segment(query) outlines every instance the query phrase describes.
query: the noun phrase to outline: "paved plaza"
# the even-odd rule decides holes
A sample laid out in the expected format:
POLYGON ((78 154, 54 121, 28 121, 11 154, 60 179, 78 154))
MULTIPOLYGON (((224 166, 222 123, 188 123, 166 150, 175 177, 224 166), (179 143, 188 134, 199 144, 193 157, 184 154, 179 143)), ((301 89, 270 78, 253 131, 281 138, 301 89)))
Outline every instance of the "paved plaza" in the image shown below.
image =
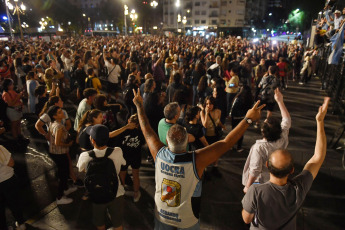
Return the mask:
MULTIPOLYGON (((13 157, 16 163, 15 170, 20 180, 21 191, 20 192, 24 207, 24 214, 27 219, 28 229, 54 230, 85 229, 95 229, 91 221, 92 214, 90 201, 84 201, 80 198, 84 195, 84 189, 79 189, 70 196, 75 200, 72 204, 57 206, 54 201, 57 190, 57 183, 55 179, 55 169, 52 160, 47 156, 46 141, 39 135, 35 133, 33 120, 28 118, 22 123, 26 135, 30 136, 31 144, 24 150, 17 146, 16 151, 12 151, 13 157)), ((260 136, 259 130, 250 127, 245 134, 243 146, 246 150, 239 154, 234 150, 227 153, 220 159, 219 164, 220 177, 209 173, 203 182, 201 213, 200 217, 201 223, 201 229, 249 229, 242 220, 241 213, 242 208, 241 201, 243 196, 241 180, 243 167, 251 146, 260 136)), ((341 160, 345 151, 333 149, 328 146, 326 159, 297 217, 297 229, 344 229, 345 211, 345 172, 341 160)), ((314 79, 306 86, 301 86, 296 82, 289 82, 288 89, 283 92, 284 100, 292 118, 292 126, 290 130, 288 150, 292 153, 295 161, 295 173, 299 173, 306 162, 313 154, 316 135, 316 126, 315 117, 318 107, 322 104, 325 93, 320 90, 321 84, 318 79, 314 79)), ((147 156, 143 156, 142 166, 140 170, 141 188, 142 197, 138 203, 133 203, 130 192, 126 195, 124 225, 124 229, 153 229, 154 191, 155 187, 154 176, 154 168, 151 163, 145 161, 147 156)), ((325 119, 325 129, 328 142, 332 137, 342 125, 338 120, 337 116, 331 114, 332 108, 332 103, 325 119)), ((67 101, 64 106, 71 115, 75 114, 76 106, 67 101)), ((344 146, 343 138, 337 147, 344 146)), ((230 130, 229 121, 226 125, 228 131, 230 130)), ((273 116, 280 116, 276 111, 273 116)), ((79 174, 80 179, 84 176, 79 174)))

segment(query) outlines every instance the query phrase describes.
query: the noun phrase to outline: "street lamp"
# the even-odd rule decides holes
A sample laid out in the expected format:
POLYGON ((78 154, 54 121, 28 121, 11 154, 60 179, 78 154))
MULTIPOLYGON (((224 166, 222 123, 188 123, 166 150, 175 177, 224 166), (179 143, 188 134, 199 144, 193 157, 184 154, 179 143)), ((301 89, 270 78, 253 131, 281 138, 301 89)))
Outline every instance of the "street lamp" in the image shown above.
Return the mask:
POLYGON ((126 37, 127 33, 127 22, 126 17, 128 14, 128 6, 126 5, 124 5, 124 21, 125 31, 124 32, 126 33, 124 33, 126 37))
POLYGON ((47 20, 45 18, 41 18, 40 22, 39 23, 41 26, 41 30, 44 30, 45 28, 48 24, 47 20))
POLYGON ((136 10, 132 9, 130 15, 130 17, 133 22, 133 25, 138 18, 138 14, 134 11, 136 10))
POLYGON ((157 1, 153 1, 150 3, 151 7, 156 8, 158 6, 158 2, 157 1))
MULTIPOLYGON (((24 37, 23 38, 23 34, 20 18, 20 14, 24 14, 24 13, 26 9, 26 7, 22 2, 19 8, 18 4, 18 0, 14 0, 15 4, 15 6, 12 5, 9 1, 10 0, 6 0, 6 4, 9 10, 13 10, 13 14, 15 15, 16 13, 18 17, 18 20, 21 36, 22 41, 24 37)), ((11 31, 11 28, 10 29, 11 31)))

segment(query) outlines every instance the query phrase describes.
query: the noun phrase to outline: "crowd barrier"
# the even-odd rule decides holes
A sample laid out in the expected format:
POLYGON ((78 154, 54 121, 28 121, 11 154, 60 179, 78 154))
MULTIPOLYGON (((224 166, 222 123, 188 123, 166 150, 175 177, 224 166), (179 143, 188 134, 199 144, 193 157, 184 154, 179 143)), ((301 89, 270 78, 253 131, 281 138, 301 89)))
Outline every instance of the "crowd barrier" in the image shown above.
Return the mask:
POLYGON ((334 115, 338 115, 340 121, 342 125, 335 133, 331 140, 329 144, 332 148, 336 148, 339 142, 345 133, 345 61, 344 48, 343 53, 338 65, 328 64, 328 59, 332 51, 330 44, 329 46, 325 45, 324 47, 319 48, 319 53, 318 68, 317 75, 320 77, 322 85, 322 89, 326 91, 332 102, 332 109, 330 110, 334 115), (335 141, 332 145, 333 139, 335 141))

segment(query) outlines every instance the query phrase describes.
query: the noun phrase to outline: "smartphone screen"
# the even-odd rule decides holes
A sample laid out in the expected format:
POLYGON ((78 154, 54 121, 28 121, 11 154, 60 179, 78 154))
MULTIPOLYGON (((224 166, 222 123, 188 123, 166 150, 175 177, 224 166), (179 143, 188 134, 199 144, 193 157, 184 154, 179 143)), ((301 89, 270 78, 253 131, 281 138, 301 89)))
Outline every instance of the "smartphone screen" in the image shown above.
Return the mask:
POLYGON ((230 83, 229 86, 230 87, 234 87, 236 85, 234 83, 230 83))

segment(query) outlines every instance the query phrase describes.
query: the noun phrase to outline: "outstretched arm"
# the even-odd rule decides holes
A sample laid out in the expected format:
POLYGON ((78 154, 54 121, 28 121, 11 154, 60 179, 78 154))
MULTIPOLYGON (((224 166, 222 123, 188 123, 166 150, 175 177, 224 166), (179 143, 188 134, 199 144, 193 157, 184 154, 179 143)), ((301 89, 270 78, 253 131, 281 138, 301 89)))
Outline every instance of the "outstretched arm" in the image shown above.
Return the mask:
MULTIPOLYGON (((250 125, 243 119, 238 126, 234 129, 226 136, 224 140, 221 140, 210 145, 204 148, 200 149, 196 151, 196 165, 199 177, 201 177, 204 169, 213 162, 214 162, 222 155, 232 147, 243 135, 246 130, 250 125)), ((261 109, 266 105, 259 106, 260 100, 254 106, 254 107, 247 112, 246 117, 251 119, 255 121, 259 119, 261 114, 261 109)))
POLYGON ((283 100, 283 96, 279 89, 280 88, 276 88, 274 92, 275 92, 275 93, 274 97, 279 107, 281 114, 282 118, 290 118, 290 115, 285 105, 283 100))
POLYGON ((314 180, 317 175, 325 158, 326 154, 327 145, 325 132, 324 129, 324 118, 327 112, 327 110, 330 99, 329 97, 325 97, 323 105, 319 107, 319 110, 317 116, 316 114, 317 128, 317 135, 314 154, 310 160, 307 163, 304 168, 304 170, 308 170, 312 175, 314 180))
POLYGON ((140 93, 140 89, 139 88, 137 92, 133 89, 134 96, 133 101, 136 106, 137 109, 140 126, 141 128, 147 144, 150 150, 151 154, 154 160, 156 157, 157 153, 164 145, 159 139, 157 135, 152 128, 145 113, 143 105, 143 100, 140 93))

